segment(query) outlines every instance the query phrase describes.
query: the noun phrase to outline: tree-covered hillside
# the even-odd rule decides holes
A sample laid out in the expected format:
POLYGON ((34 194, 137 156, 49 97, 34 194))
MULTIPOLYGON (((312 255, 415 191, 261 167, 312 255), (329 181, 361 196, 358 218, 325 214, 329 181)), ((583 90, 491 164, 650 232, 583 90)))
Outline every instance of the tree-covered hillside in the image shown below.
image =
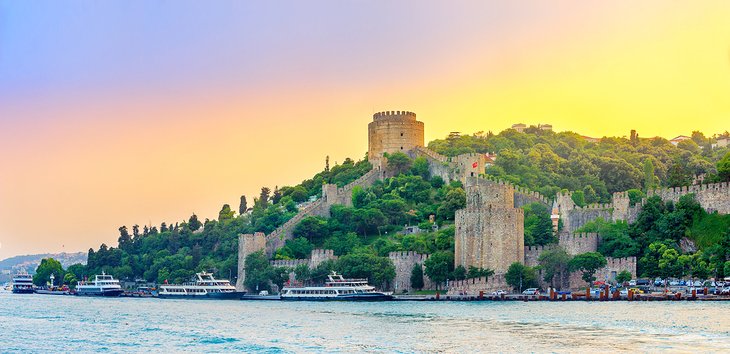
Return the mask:
POLYGON ((584 191, 585 203, 610 202, 610 193, 632 189, 646 190, 650 188, 664 186, 674 187, 692 184, 694 176, 705 174, 705 182, 718 181, 730 172, 730 166, 719 174, 717 167, 719 161, 730 152, 730 147, 711 149, 713 139, 709 139, 699 132, 693 132, 691 140, 682 141, 676 147, 664 138, 640 138, 633 130, 630 138, 604 137, 594 144, 578 134, 571 132, 557 133, 530 127, 522 133, 509 129, 497 134, 480 134, 455 136, 430 142, 427 147, 449 157, 468 152, 496 153, 495 165, 487 169, 487 173, 542 193, 547 196, 554 196, 559 190, 584 191))
MULTIPOLYGON (((302 279, 314 279, 334 267, 349 276, 364 276, 379 280, 386 286, 389 280, 388 253, 392 251, 412 251, 431 255, 426 271, 432 280, 461 279, 469 275, 489 274, 489 270, 453 268, 454 212, 465 206, 465 191, 459 182, 447 183, 440 178, 430 176, 427 161, 423 158, 410 159, 403 153, 389 155, 388 175, 394 175, 367 188, 355 188, 352 193, 353 207, 332 206, 330 218, 306 217, 293 230, 294 238, 274 253, 276 259, 306 258, 313 248, 331 248, 341 259, 337 262, 327 262, 318 270, 299 270, 302 279), (423 232, 404 233, 404 225, 418 226, 423 232), (384 267, 357 267, 358 262, 363 261, 370 265, 379 264, 384 267), (428 220, 432 214, 437 228, 428 220)), ((428 147, 450 156, 466 152, 497 152, 496 162, 486 173, 552 196, 563 188, 573 191, 577 203, 609 202, 611 192, 635 189, 630 195, 634 201, 639 200, 645 188, 691 184, 694 175, 706 174, 705 181, 730 180, 730 155, 727 148, 710 149, 711 141, 698 133, 693 134, 693 140, 674 146, 664 139, 606 138, 597 143, 589 143, 576 133, 554 133, 529 127, 524 134, 510 129, 499 134, 462 136, 433 141, 428 147)), ((103 245, 97 250, 89 249, 88 264, 78 276, 98 274, 103 270, 122 279, 179 282, 188 280, 196 271, 208 270, 223 278, 236 278, 238 235, 242 233, 271 232, 295 215, 299 207, 320 196, 322 183, 333 183, 343 186, 368 172, 372 166, 365 160, 357 162, 347 159, 343 164, 328 168, 295 186, 270 189, 265 186, 251 204, 242 196, 238 210, 224 204, 217 220, 198 220, 194 214, 186 220, 157 226, 120 226, 118 247, 103 245)), ((616 238, 601 250, 605 255, 644 255, 655 241, 674 240, 667 244, 679 250, 679 239, 666 233, 676 230, 655 224, 641 223, 660 234, 646 240, 642 234, 632 233, 625 226, 599 225, 594 227, 624 227, 616 238)), ((549 209, 539 204, 525 205, 525 245, 542 245, 556 242, 551 230, 549 209)), ((697 222, 688 223, 685 215, 685 232, 695 239, 720 240, 725 235, 716 235, 724 221, 697 216, 697 222)), ((261 255, 253 255, 250 261, 259 265, 259 272, 250 272, 251 282, 261 286, 282 281, 285 270, 271 268, 261 255)), ((675 207, 665 206, 663 213, 675 207)))

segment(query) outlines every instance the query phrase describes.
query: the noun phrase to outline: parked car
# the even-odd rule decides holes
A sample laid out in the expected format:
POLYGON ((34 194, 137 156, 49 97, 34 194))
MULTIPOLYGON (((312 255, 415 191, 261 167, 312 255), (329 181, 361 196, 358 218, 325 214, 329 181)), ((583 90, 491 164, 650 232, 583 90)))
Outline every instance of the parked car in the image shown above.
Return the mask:
POLYGON ((504 290, 499 290, 492 292, 491 296, 500 296, 505 295, 508 293, 504 290))
POLYGON ((658 287, 663 285, 663 282, 661 278, 656 278, 654 281, 654 286, 658 287))
POLYGON ((629 281, 629 286, 635 286, 637 285, 637 281, 634 279, 633 279, 629 281))
POLYGON ((539 295, 540 293, 539 289, 535 288, 528 288, 521 293, 524 295, 539 295))
POLYGON ((721 295, 730 295, 730 287, 725 287, 727 288, 723 288, 720 292, 721 295))
POLYGON ((652 283, 648 280, 650 279, 638 279, 637 278, 635 286, 644 286, 649 285, 652 283))

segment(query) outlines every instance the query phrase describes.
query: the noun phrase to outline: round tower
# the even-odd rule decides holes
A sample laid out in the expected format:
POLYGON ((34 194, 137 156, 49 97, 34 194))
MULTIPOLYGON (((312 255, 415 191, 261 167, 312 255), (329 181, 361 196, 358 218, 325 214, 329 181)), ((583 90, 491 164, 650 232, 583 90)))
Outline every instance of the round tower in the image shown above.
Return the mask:
POLYGON ((372 122, 368 124, 368 130, 369 134, 368 139, 369 144, 368 155, 369 161, 375 166, 380 165, 384 153, 389 153, 400 152, 407 153, 415 148, 424 146, 424 123, 416 120, 416 114, 412 112, 402 111, 387 111, 374 114, 372 122))

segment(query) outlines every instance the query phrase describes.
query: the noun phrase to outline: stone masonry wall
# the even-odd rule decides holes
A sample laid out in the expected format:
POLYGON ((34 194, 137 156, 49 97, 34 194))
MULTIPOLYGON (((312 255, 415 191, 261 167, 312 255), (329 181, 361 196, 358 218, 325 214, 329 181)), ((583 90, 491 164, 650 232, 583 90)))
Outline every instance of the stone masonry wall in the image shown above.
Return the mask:
POLYGON ((593 233, 580 233, 582 234, 568 235, 563 234, 559 236, 559 245, 564 248, 569 255, 574 256, 578 254, 597 251, 600 240, 599 234, 593 233))
POLYGON ((259 232, 254 234, 243 234, 239 235, 238 265, 238 275, 236 283, 236 291, 244 291, 245 269, 245 258, 250 254, 266 248, 266 238, 265 234, 259 232))
POLYGON ((394 279, 392 286, 395 293, 400 293, 404 291, 412 291, 410 279, 413 268, 415 264, 420 264, 424 273, 424 289, 432 289, 433 285, 430 279, 425 273, 425 262, 429 257, 429 255, 424 255, 411 251, 407 252, 389 252, 389 258, 393 263, 395 267, 396 276, 394 279))
POLYGON ((511 263, 524 261, 524 214, 522 209, 513 207, 513 197, 514 189, 509 186, 492 183, 493 184, 467 185, 466 190, 467 194, 466 209, 456 210, 455 223, 455 266, 486 268, 494 270, 496 274, 504 274, 511 263))
POLYGON ((701 206, 709 212, 716 211, 721 214, 730 214, 730 187, 728 182, 698 185, 652 190, 647 193, 649 197, 656 195, 666 201, 670 200, 676 203, 682 195, 694 194, 697 201, 701 206))
POLYGON ((387 111, 374 114, 373 121, 368 124, 368 158, 374 166, 382 166, 382 158, 384 153, 389 153, 400 152, 407 153, 411 150, 419 146, 424 146, 424 123, 416 120, 416 114, 412 112, 402 111, 387 111))
POLYGON ((450 281, 447 295, 479 295, 482 291, 486 297, 493 292, 499 290, 508 290, 511 288, 507 283, 504 275, 499 274, 486 278, 484 277, 467 279, 462 281, 450 281))

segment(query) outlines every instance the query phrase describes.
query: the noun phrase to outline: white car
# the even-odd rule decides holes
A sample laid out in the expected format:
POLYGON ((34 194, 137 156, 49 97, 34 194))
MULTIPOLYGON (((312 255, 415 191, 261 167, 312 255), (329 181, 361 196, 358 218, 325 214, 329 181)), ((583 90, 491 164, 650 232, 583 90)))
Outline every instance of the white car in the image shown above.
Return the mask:
POLYGON ((637 283, 635 279, 633 279, 629 281, 629 286, 631 286, 632 287, 637 285, 637 283))
POLYGON ((498 290, 491 293, 492 296, 499 296, 506 295, 507 293, 506 291, 502 290, 498 290))
POLYGON ((528 288, 521 293, 524 295, 539 295, 540 293, 539 289, 535 288, 528 288))

